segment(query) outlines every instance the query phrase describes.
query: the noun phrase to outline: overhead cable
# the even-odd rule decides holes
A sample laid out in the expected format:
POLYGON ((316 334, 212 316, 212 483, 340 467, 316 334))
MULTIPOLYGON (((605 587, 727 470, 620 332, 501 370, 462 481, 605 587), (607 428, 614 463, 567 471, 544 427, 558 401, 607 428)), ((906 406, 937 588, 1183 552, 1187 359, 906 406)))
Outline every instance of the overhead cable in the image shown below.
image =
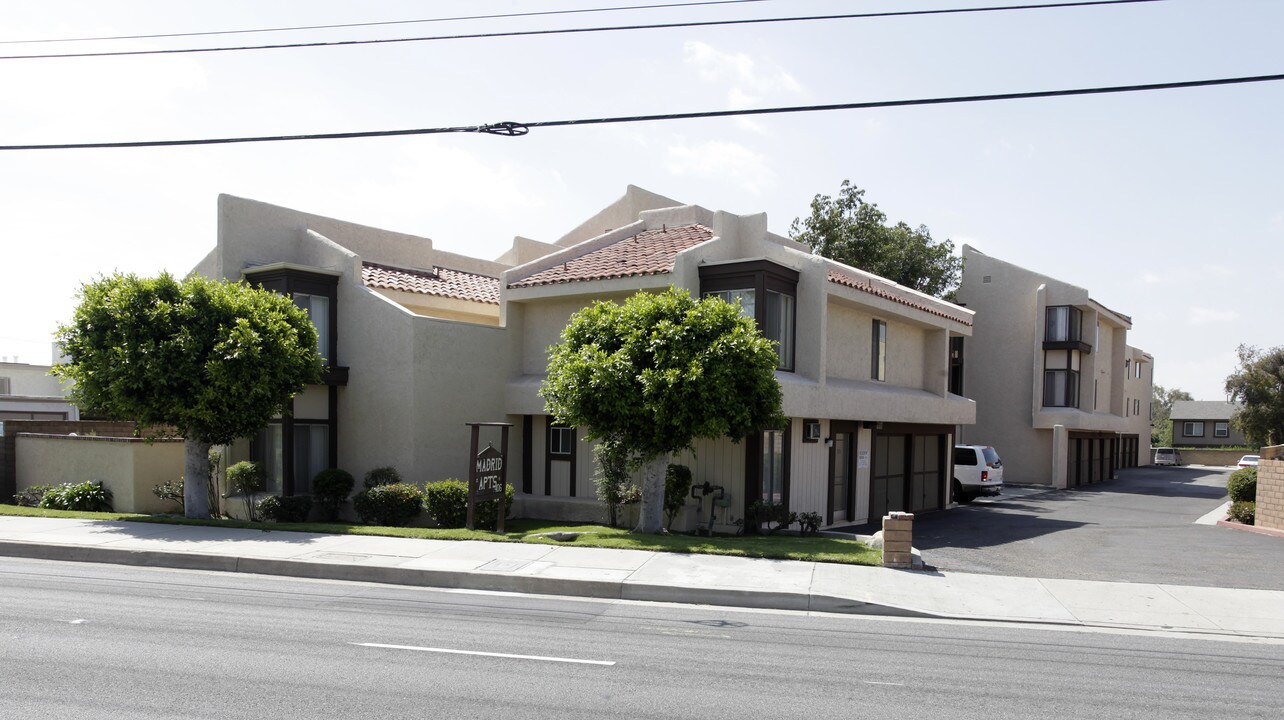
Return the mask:
POLYGON ((465 133, 524 136, 533 128, 543 128, 778 114, 955 104, 1028 99, 1111 94, 1282 81, 1284 74, 1273 74, 1173 82, 977 95, 784 107, 541 121, 521 123, 509 121, 480 125, 391 130, 264 136, 192 139, 19 145, 0 145, 0 151, 129 148, 251 143, 465 133))
POLYGON ((285 43, 261 45, 93 52, 34 54, 0 56, 0 60, 109 57, 229 52, 285 49, 346 47, 383 44, 520 37, 720 26, 730 26, 795 22, 982 13, 1009 11, 1123 5, 1162 2, 1167 0, 1084 0, 1079 2, 1047 3, 925 10, 914 10, 723 20, 532 30, 376 39, 285 43))
POLYGON ((479 20, 504 19, 546 16, 692 7, 742 4, 747 3, 774 2, 778 0, 704 0, 697 2, 671 3, 508 13, 381 21, 291 26, 251 29, 185 32, 146 34, 17 40, 0 40, 0 44, 33 44, 168 38, 248 34, 369 27, 479 20))

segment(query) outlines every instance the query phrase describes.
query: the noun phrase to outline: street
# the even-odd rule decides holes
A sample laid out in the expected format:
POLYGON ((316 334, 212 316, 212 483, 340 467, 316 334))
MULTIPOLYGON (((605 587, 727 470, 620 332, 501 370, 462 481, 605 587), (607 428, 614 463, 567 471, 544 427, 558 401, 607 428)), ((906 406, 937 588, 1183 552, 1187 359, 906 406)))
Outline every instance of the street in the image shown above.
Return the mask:
POLYGON ((863 717, 872 716, 972 718, 1084 717, 1199 718, 1232 713, 1237 717, 1277 718, 1284 704, 1284 645, 1271 641, 1045 628, 998 624, 900 620, 458 592, 350 583, 2 558, 0 562, 0 718, 94 718, 420 717, 603 718, 863 717))

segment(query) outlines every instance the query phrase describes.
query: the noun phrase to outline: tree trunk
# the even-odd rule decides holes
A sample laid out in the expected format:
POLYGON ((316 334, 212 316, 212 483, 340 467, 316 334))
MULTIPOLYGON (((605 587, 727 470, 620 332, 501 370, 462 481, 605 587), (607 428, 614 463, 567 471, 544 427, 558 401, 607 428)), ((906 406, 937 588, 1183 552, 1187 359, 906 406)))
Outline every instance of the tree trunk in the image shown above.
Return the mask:
POLYGON ((638 524, 633 531, 637 533, 658 534, 664 529, 664 508, 665 476, 669 457, 661 456, 652 459, 643 466, 643 478, 641 490, 641 501, 638 524))
POLYGON ((189 518, 210 518, 208 490, 209 484, 209 452, 212 444, 185 437, 184 492, 184 504, 185 516, 189 518))

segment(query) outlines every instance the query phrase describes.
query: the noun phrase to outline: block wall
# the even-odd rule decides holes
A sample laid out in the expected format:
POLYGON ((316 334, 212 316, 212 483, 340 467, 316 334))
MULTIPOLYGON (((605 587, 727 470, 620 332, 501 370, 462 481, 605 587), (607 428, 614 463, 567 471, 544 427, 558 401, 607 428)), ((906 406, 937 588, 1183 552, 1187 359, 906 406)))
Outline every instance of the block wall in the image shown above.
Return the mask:
POLYGON ((1256 495, 1256 526, 1276 530, 1284 530, 1284 445, 1261 448, 1256 495))

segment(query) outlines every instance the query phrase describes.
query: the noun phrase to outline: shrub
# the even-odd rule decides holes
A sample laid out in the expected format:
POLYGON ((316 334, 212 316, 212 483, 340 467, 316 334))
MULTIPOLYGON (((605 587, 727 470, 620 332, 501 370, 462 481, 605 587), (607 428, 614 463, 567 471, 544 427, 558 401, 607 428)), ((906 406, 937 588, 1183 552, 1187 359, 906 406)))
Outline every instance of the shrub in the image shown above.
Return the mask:
POLYGON ((1247 525, 1255 525, 1255 502, 1251 501, 1237 501, 1232 503, 1228 514, 1228 518, 1233 521, 1247 525))
POLYGON ((38 507, 52 509, 97 512, 112 512, 112 492, 99 481, 87 481, 79 484, 67 483, 50 488, 39 502, 38 507))
POLYGON ((794 523, 798 517, 794 514, 789 512, 786 505, 782 503, 756 501, 749 507, 743 527, 743 531, 747 534, 754 534, 759 533, 763 524, 767 525, 767 534, 772 534, 794 523))
POLYGON ((1257 468, 1242 468, 1232 473, 1228 481, 1227 488, 1230 499, 1235 502, 1255 502, 1257 479, 1257 468))
POLYGON ((225 474, 228 485, 233 493, 244 496, 248 519, 252 522, 257 521, 255 504, 253 500, 253 495, 264 490, 266 486, 266 475, 262 464, 250 461, 242 461, 228 467, 225 474))
POLYGON ((391 466, 373 468, 365 474, 363 482, 364 488, 369 489, 377 486, 395 484, 403 482, 402 477, 397 469, 391 466))
POLYGON ((670 529, 675 518, 685 505, 692 486, 692 472, 688 466, 677 464, 669 464, 667 468, 665 482, 664 510, 666 519, 666 530, 670 529))
POLYGON ((416 485, 405 483, 393 483, 374 486, 360 492, 353 499, 354 509, 362 522, 375 525, 398 527, 409 525, 423 510, 423 493, 416 485))
POLYGON ((804 512, 798 514, 796 520, 799 525, 799 532, 800 536, 804 536, 817 533, 822 523, 822 519, 820 514, 815 512, 804 512))
POLYGON ((327 522, 332 522, 338 519, 339 509, 342 504, 349 496, 355 484, 353 476, 345 470, 334 468, 320 471, 312 480, 312 493, 317 505, 320 509, 321 519, 327 522))
POLYGON ((154 486, 153 493, 156 497, 163 501, 171 501, 175 502, 180 510, 184 508, 184 484, 182 478, 178 480, 171 480, 154 486))
POLYGON ((640 490, 631 482, 628 472, 628 455, 619 444, 607 441, 594 446, 594 451, 597 462, 597 469, 593 477, 596 498, 606 504, 608 524, 613 527, 617 526, 620 507, 640 500, 640 490))
POLYGON ((312 507, 312 498, 308 496, 270 496, 261 500, 257 505, 258 514, 264 519, 285 523, 297 523, 306 522, 312 507))
MULTIPOLYGON (((457 528, 466 526, 467 518, 468 483, 456 478, 427 484, 424 489, 424 506, 440 527, 447 528, 457 528)), ((485 529, 494 529, 498 510, 498 498, 477 502, 475 510, 475 527, 485 529)), ((505 518, 511 508, 513 497, 513 489, 511 485, 506 485, 504 503, 505 518)))
POLYGON ((45 494, 54 486, 48 485, 34 485, 19 491, 14 497, 15 503, 20 506, 33 507, 38 507, 45 494))

